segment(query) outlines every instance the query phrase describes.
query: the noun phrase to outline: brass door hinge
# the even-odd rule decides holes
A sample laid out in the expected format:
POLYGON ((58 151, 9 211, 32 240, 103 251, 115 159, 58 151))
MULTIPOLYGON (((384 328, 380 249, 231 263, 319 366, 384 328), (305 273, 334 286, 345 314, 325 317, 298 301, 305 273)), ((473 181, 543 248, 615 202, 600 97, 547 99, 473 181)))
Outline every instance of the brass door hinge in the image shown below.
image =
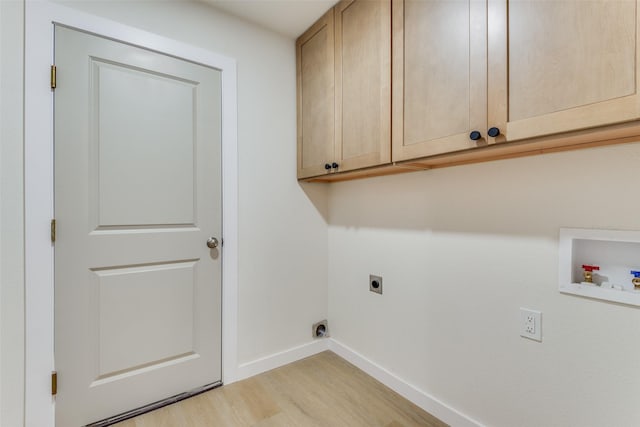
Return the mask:
POLYGON ((51 65, 50 76, 51 85, 51 89, 55 89, 56 87, 56 72, 57 70, 55 65, 51 65))
POLYGON ((51 242, 55 242, 56 240, 56 221, 57 220, 53 219, 51 221, 51 229, 50 227, 51 233, 51 242))
POLYGON ((52 371, 51 376, 51 392, 52 396, 55 396, 57 393, 57 373, 56 371, 52 371))

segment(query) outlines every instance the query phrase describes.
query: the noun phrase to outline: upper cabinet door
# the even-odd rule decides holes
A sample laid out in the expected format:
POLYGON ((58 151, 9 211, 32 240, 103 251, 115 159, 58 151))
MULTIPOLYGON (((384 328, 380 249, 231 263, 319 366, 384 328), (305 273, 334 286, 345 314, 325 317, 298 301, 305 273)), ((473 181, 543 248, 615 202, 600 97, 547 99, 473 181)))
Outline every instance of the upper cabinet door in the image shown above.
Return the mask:
POLYGON ((297 72, 297 95, 298 99, 297 118, 297 151, 298 155, 297 168, 298 179, 321 175, 327 173, 326 164, 331 164, 334 160, 334 117, 335 113, 334 100, 334 20, 333 9, 331 9, 296 41, 297 72))
POLYGON ((489 125, 504 128, 505 138, 509 141, 633 120, 640 117, 640 99, 638 93, 638 4, 637 0, 596 0, 584 1, 566 0, 546 1, 524 0, 489 0, 489 125))
POLYGON ((336 56, 335 60, 336 78, 336 117, 335 158, 339 166, 338 171, 344 171, 379 165, 390 162, 390 150, 391 48, 391 28, 390 0, 344 0, 335 6, 336 32, 336 56))
POLYGON ((393 92, 392 105, 393 128, 392 145, 394 162, 471 148, 486 144, 487 118, 487 12, 486 1, 473 0, 426 1, 422 0, 399 0, 393 2, 393 92), (470 140, 471 131, 480 131, 481 140, 470 140))

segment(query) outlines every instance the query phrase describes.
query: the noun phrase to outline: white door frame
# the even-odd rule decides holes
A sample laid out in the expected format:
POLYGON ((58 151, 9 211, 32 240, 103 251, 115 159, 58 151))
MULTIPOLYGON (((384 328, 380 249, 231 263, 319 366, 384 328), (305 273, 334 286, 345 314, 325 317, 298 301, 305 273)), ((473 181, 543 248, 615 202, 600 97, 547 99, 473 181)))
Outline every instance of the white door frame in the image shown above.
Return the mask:
POLYGON ((123 42, 219 69, 222 74, 222 193, 224 252, 222 259, 222 379, 227 384, 236 380, 237 355, 238 207, 236 61, 206 50, 43 0, 26 0, 25 21, 25 216, 25 427, 55 427, 54 401, 50 392, 50 375, 54 367, 54 302, 53 247, 50 240, 50 221, 53 217, 53 98, 49 82, 49 67, 53 63, 54 33, 52 23, 58 23, 123 42))

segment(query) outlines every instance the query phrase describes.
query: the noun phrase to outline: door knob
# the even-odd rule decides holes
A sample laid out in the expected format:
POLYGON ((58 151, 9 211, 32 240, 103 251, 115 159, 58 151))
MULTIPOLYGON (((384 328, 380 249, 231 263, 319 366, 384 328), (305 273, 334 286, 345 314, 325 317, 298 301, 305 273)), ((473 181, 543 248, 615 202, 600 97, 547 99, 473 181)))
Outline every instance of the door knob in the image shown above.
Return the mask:
POLYGON ((470 139, 474 141, 481 139, 481 133, 478 131, 472 131, 469 136, 470 139))
POLYGON ((324 166, 324 167, 326 170, 330 170, 331 169, 331 165, 328 163, 327 162, 324 166))
POLYGON ((218 239, 214 237, 210 237, 207 241, 206 244, 208 248, 213 249, 217 248, 219 243, 218 244, 218 239))

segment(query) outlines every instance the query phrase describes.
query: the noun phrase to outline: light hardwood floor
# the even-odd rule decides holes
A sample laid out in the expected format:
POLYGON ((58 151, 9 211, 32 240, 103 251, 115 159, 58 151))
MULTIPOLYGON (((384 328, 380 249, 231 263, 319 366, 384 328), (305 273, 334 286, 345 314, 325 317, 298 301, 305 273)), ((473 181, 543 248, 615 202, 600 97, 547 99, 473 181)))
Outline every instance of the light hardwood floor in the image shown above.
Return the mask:
POLYGON ((236 383, 221 387, 133 419, 118 423, 115 427, 205 427, 218 426, 225 427, 248 426, 341 426, 384 427, 419 426, 441 427, 446 425, 330 351, 316 355, 236 383))

